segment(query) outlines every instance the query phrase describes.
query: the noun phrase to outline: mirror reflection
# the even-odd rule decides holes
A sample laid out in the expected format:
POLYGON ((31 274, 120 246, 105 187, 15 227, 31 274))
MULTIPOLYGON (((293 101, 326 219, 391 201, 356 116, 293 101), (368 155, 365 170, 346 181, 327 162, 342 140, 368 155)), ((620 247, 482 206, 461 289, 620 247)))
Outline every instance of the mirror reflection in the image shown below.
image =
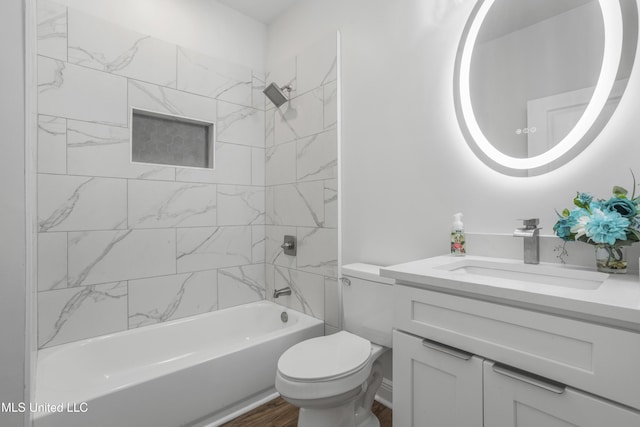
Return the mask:
POLYGON ((574 127, 592 96, 602 64, 604 45, 604 24, 598 0, 536 0, 496 0, 481 26, 473 52, 470 74, 470 88, 473 110, 479 125, 488 140, 504 154, 520 158, 540 154, 559 142, 574 127))
POLYGON ((637 11, 634 0, 620 0, 617 13, 612 5, 595 0, 480 0, 465 29, 457 62, 456 76, 460 91, 456 93, 456 106, 461 125, 471 147, 483 161, 503 172, 520 176, 543 173, 568 161, 584 148, 600 131, 613 113, 625 88, 635 56, 637 40, 637 11), (612 30, 623 36, 617 47, 609 41, 612 30), (532 160, 536 166, 515 166, 514 162, 532 160), (602 84, 605 67, 607 71, 608 87, 602 84), (554 165, 542 166, 543 154, 547 161, 554 165), (561 158, 550 155, 559 152, 567 153, 561 158), (616 14, 623 20, 612 24, 616 14), (576 149, 567 149, 569 140, 576 149), (587 133, 585 124, 592 127, 587 133))

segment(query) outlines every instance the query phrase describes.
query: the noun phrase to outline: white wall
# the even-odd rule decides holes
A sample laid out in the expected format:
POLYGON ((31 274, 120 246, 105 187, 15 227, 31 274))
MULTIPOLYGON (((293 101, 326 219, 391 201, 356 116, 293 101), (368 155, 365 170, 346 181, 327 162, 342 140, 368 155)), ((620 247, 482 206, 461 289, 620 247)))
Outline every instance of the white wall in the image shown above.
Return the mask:
POLYGON ((256 69, 264 70, 264 57, 266 26, 263 24, 213 0, 58 0, 57 2, 100 17, 141 33, 197 50, 205 54, 256 69))
POLYGON ((268 28, 267 65, 274 64, 330 31, 341 30, 342 36, 343 263, 362 261, 384 264, 397 263, 447 252, 452 213, 464 212, 467 232, 510 234, 519 223, 516 218, 540 217, 543 234, 551 235, 557 209, 569 208, 576 191, 588 191, 607 198, 614 183, 631 188, 630 167, 640 174, 640 146, 637 142, 635 119, 640 108, 640 72, 633 70, 626 92, 609 124, 590 146, 572 162, 548 174, 530 178, 508 177, 493 171, 476 158, 466 144, 457 124, 453 102, 452 77, 458 42, 474 0, 405 0, 397 3, 384 0, 304 0, 268 28))
MULTIPOLYGON (((3 36, 0 40, 0 51, 3 55, 3 65, 0 69, 0 125, 2 131, 2 154, 0 158, 0 180, 3 184, 0 188, 0 237, 0 326, 0 341, 2 348, 0 352, 0 402, 25 402, 25 330, 26 308, 25 181, 25 159, 24 70, 23 1, 14 0, 4 3, 0 19, 0 25, 3 29, 3 36)), ((0 413, 0 423, 3 427, 22 426, 24 422, 24 414, 0 413)))

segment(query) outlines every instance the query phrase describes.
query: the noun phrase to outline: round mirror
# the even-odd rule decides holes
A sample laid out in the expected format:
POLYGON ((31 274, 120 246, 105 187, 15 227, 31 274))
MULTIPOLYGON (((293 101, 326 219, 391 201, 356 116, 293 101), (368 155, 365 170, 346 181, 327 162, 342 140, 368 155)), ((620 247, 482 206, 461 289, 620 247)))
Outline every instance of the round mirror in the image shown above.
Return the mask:
POLYGON ((457 55, 454 85, 458 120, 470 146, 480 159, 495 169, 513 176, 529 176, 541 174, 556 168, 570 160, 587 146, 602 129, 612 114, 626 86, 635 55, 637 40, 637 9, 634 0, 479 0, 466 26, 457 55))

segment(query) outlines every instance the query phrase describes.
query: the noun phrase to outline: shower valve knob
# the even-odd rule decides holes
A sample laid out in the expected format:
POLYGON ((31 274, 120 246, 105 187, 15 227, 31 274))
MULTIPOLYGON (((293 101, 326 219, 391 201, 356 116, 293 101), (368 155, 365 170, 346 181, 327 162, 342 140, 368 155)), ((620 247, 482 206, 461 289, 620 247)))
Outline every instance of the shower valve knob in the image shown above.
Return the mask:
POLYGON ((284 238, 284 242, 281 246, 285 255, 296 256, 297 252, 296 236, 285 235, 284 238))

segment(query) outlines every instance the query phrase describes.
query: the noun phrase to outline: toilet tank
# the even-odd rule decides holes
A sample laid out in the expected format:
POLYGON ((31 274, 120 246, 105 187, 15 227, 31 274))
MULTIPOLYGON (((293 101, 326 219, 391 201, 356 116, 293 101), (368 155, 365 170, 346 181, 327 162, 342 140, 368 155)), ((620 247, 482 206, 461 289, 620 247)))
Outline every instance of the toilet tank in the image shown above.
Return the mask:
POLYGON ((344 329, 377 344, 390 348, 392 344, 392 313, 393 307, 392 286, 395 280, 380 276, 379 271, 381 267, 368 264, 356 263, 342 266, 342 274, 348 281, 342 281, 342 288, 344 329))

